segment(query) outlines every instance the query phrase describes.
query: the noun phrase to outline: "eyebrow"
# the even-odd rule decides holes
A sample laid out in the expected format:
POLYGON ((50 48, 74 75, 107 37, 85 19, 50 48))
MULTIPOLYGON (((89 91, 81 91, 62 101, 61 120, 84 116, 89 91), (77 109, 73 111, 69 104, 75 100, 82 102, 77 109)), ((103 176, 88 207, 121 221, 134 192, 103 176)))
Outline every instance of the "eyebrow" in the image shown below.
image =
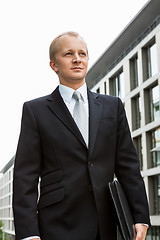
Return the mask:
MULTIPOLYGON (((68 50, 64 50, 64 52, 71 51, 76 51, 73 49, 66 49, 68 50)), ((80 49, 77 51, 82 51, 87 52, 87 50, 85 49, 80 49)))

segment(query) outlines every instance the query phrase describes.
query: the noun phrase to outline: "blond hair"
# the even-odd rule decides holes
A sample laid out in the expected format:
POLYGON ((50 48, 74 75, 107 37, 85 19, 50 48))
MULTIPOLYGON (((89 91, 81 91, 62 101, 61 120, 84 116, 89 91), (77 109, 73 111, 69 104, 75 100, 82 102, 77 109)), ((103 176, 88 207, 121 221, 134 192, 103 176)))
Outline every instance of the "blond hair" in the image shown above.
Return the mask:
POLYGON ((67 31, 69 32, 65 32, 59 35, 52 41, 50 45, 49 52, 50 61, 56 60, 55 59, 56 54, 58 51, 58 44, 57 44, 60 38, 66 35, 75 37, 79 38, 83 40, 86 46, 87 52, 88 53, 87 45, 83 38, 77 33, 72 31, 67 31))

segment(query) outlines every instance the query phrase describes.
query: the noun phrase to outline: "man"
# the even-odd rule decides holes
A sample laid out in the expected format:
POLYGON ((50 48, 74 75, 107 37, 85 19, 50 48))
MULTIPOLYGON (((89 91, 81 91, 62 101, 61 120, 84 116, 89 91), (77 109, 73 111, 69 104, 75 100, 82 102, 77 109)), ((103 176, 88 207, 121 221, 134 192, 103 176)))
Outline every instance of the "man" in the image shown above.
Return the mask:
POLYGON ((144 185, 139 169, 139 162, 132 142, 124 109, 122 104, 119 98, 93 93, 88 90, 85 83, 85 77, 87 72, 88 58, 88 51, 85 41, 77 34, 73 32, 68 32, 59 36, 51 43, 50 50, 50 66, 57 74, 59 78, 60 84, 52 94, 41 98, 30 101, 24 104, 21 131, 16 156, 14 174, 14 187, 13 204, 15 223, 16 239, 30 239, 55 240, 113 240, 117 239, 115 214, 108 187, 108 183, 112 181, 115 173, 124 189, 130 205, 137 233, 136 240, 144 240, 147 229, 146 225, 150 225, 147 201, 144 185), (39 177, 41 179, 40 188, 40 196, 37 205, 38 187, 39 177), (77 90, 81 95, 81 100, 76 99, 77 90), (79 108, 81 112, 79 116, 79 108))

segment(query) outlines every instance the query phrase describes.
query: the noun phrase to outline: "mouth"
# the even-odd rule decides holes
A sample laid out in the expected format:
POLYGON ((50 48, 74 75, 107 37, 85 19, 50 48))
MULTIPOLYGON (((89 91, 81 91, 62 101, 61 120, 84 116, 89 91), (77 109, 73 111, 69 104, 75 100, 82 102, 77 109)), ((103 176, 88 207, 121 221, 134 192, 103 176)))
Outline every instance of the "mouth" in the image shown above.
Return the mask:
POLYGON ((70 69, 78 71, 80 70, 83 70, 83 68, 79 67, 74 67, 70 69))

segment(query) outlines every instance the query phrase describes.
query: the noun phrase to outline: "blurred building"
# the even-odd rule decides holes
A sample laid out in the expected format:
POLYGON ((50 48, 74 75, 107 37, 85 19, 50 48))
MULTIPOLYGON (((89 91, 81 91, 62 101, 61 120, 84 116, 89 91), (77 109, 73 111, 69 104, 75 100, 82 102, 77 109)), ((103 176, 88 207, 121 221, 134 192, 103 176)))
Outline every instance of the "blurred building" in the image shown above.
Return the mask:
MULTIPOLYGON (((132 135, 139 156, 142 173, 145 183, 149 200, 152 226, 149 231, 147 239, 160 239, 160 0, 150 0, 144 7, 127 26, 92 67, 88 72, 86 79, 88 87, 93 91, 99 93, 112 95, 120 97, 124 103, 132 135)), ((107 28, 106 30, 106 39, 107 37, 107 28)))
POLYGON ((9 235, 9 239, 14 239, 14 225, 13 221, 12 202, 12 192, 13 194, 12 188, 13 178, 13 174, 14 156, 3 169, 2 168, 0 179, 0 221, 1 219, 4 225, 3 228, 3 230, 9 235))

